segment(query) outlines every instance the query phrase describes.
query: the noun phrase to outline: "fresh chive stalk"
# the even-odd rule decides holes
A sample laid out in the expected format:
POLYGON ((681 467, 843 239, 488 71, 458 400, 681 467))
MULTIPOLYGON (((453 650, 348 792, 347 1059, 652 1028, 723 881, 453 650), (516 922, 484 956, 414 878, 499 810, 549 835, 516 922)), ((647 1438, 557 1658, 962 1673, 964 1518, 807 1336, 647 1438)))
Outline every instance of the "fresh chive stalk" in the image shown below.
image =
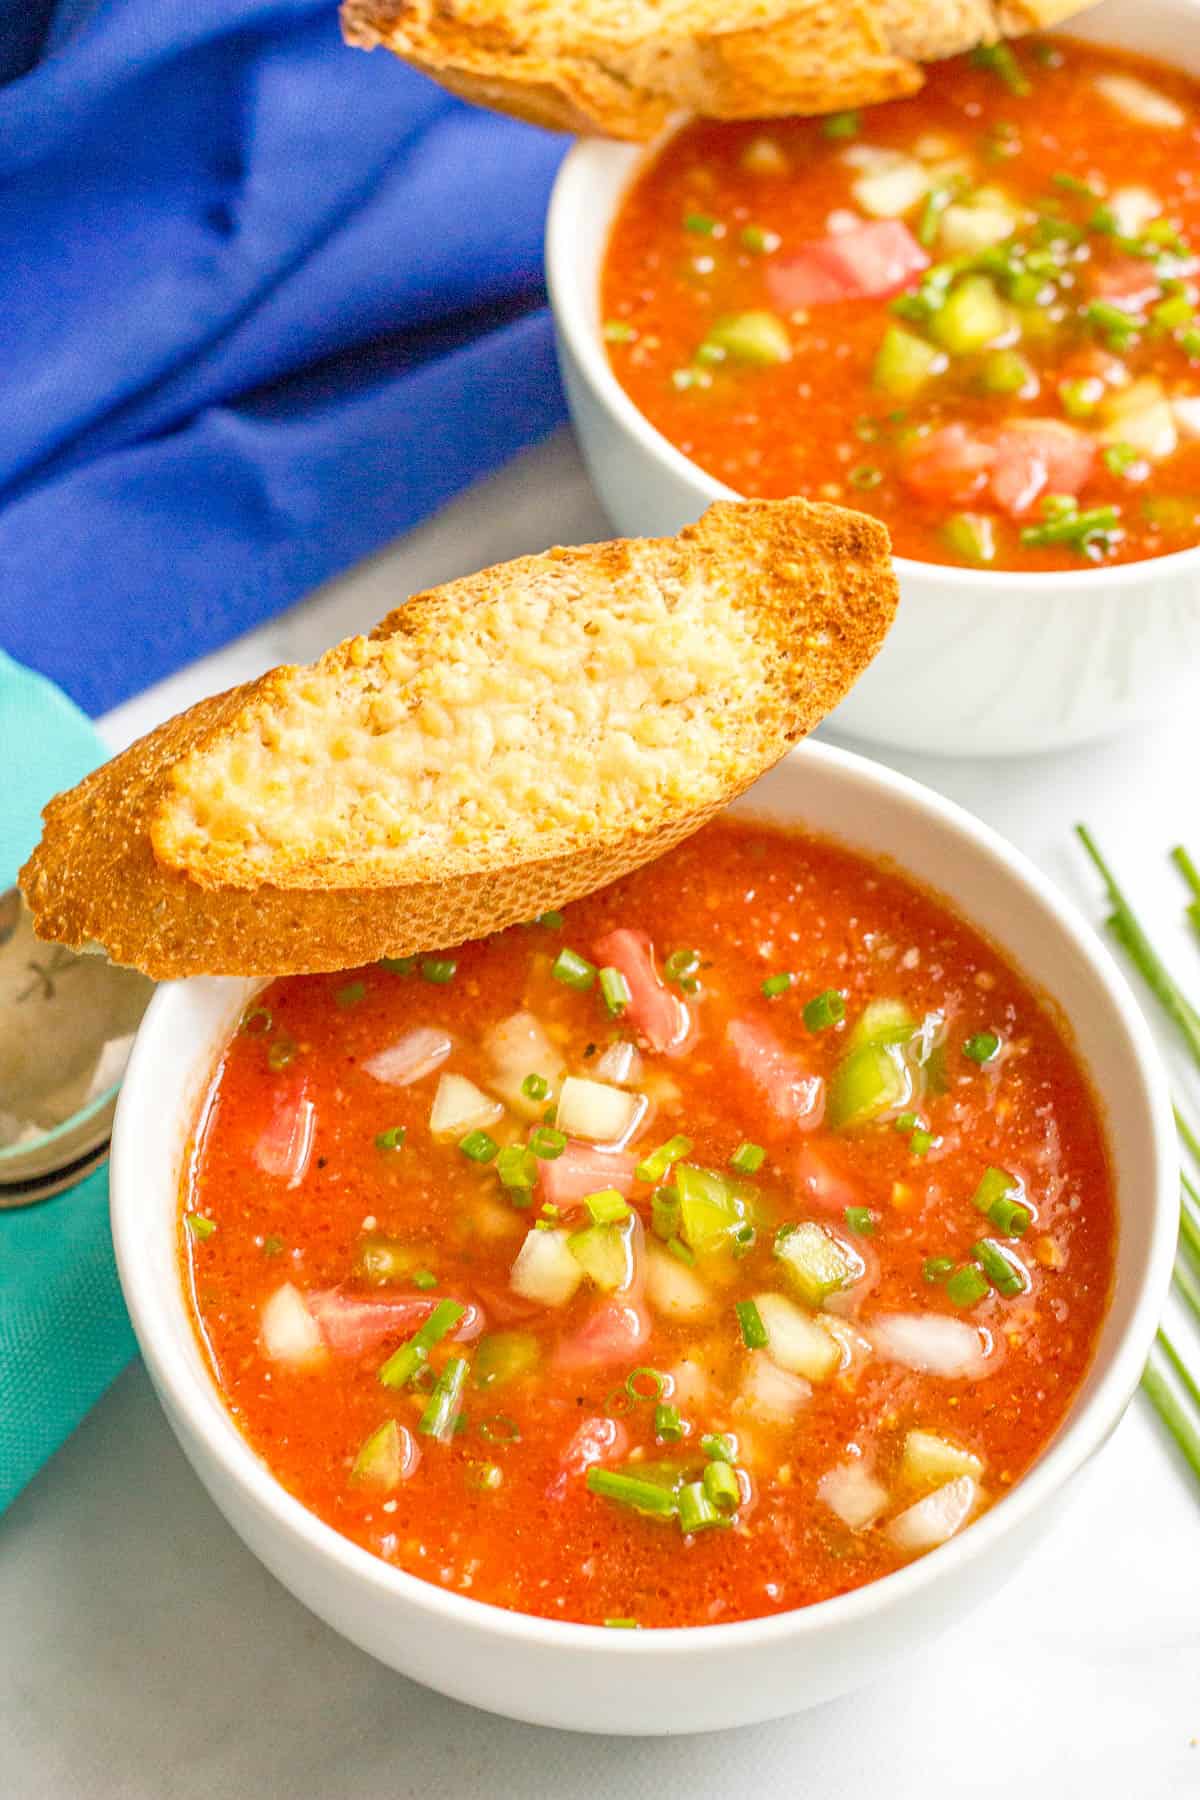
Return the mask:
POLYGON ((590 1492, 629 1507, 639 1512, 666 1518, 674 1517, 680 1511, 674 1490, 659 1484, 614 1470, 593 1466, 587 1471, 586 1486, 590 1492))
POLYGON ((693 1147, 693 1140, 683 1135, 676 1135, 653 1151, 636 1165, 635 1173, 638 1181, 661 1184, 675 1163, 688 1155, 693 1147))
POLYGON ((597 972, 595 966, 573 950, 564 947, 556 958, 551 970, 552 976, 562 984, 581 992, 588 991, 594 984, 597 972))
POLYGON ((469 1365, 466 1357, 456 1356, 448 1360, 439 1377, 418 1423, 418 1431, 440 1443, 448 1443, 454 1434, 469 1365))
POLYGON ((828 989, 808 1000, 803 1007, 803 1022, 809 1031, 815 1033, 825 1030, 839 1023, 845 1018, 846 1004, 844 995, 837 989, 828 989))
POLYGON ((754 1350, 765 1348, 769 1341, 767 1331, 756 1303, 752 1300, 745 1300, 735 1303, 735 1310, 738 1320, 744 1345, 747 1349, 754 1350))
POLYGON ((742 1141, 735 1150, 729 1159, 730 1165, 738 1174, 751 1175, 757 1173, 765 1160, 766 1152, 762 1146, 749 1141, 742 1141))
POLYGON ((602 998, 609 1015, 615 1017, 623 1013, 629 1005, 632 997, 628 982, 624 974, 616 967, 604 967, 599 970, 599 984, 602 998))
POLYGON ((411 1338, 389 1357, 379 1370, 379 1379, 386 1387, 398 1389, 405 1387, 427 1363, 429 1351, 455 1328, 465 1314, 465 1307, 457 1301, 446 1299, 438 1303, 424 1323, 411 1338))

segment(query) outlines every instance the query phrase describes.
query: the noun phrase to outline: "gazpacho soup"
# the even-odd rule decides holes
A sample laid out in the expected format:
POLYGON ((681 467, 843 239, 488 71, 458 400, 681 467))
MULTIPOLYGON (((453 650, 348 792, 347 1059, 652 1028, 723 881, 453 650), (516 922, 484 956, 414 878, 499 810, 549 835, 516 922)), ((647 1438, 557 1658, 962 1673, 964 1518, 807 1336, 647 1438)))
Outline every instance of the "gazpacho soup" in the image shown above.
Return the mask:
POLYGON ((1102 1128, 1086 1079, 1051 1010, 968 924, 905 878, 841 847, 736 818, 714 823, 662 860, 572 907, 452 953, 273 983, 248 1006, 206 1096, 181 1197, 180 1251, 199 1333, 230 1414, 283 1486, 337 1530, 412 1575, 493 1604, 555 1619, 633 1627, 698 1626, 785 1611, 859 1587, 943 1543, 1003 1497, 1060 1426, 1090 1361, 1111 1289, 1116 1223, 1102 1128))
POLYGON ((634 184, 616 220, 603 275, 602 314, 613 370, 639 408, 687 456, 742 495, 842 500, 885 520, 898 554, 923 561, 1038 571, 1151 558, 1200 543, 1200 316, 1200 82, 1175 69, 1128 54, 1060 38, 992 46, 932 68, 919 96, 860 113, 758 124, 692 124, 676 134, 634 184))

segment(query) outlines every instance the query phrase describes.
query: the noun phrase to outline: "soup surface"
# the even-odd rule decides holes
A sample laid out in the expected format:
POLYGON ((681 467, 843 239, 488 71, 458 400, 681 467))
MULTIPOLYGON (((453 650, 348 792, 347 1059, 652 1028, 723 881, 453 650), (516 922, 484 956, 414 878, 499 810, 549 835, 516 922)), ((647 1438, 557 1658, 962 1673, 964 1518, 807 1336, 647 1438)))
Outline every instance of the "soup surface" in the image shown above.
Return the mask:
POLYGON ((842 500, 885 520, 898 554, 930 562, 1040 570, 1149 558, 1200 543, 1200 329, 1195 244, 1200 245, 1200 84, 1176 69, 1058 37, 999 46, 932 67, 921 95, 859 114, 761 124, 693 124, 675 136, 633 186, 616 221, 603 275, 602 308, 612 367, 642 413, 691 459, 744 495, 842 500))
POLYGON ((198 1327, 232 1416, 284 1486, 339 1531, 416 1576, 504 1607, 572 1621, 657 1627, 731 1621, 798 1607, 861 1585, 943 1541, 1004 1495, 1061 1423, 1092 1355, 1112 1280, 1115 1220, 1101 1127, 1084 1078, 1046 1006, 971 928, 903 878, 831 844, 724 819, 648 868, 558 914, 435 959, 276 982, 251 1006, 222 1059, 200 1121, 181 1208, 180 1248, 198 1327))

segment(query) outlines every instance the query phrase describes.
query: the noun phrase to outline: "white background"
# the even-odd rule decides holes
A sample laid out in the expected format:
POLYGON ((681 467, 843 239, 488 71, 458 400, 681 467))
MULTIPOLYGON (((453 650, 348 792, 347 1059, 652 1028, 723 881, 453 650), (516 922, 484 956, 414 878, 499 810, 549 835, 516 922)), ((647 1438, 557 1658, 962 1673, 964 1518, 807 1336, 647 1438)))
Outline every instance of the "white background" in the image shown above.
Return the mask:
MULTIPOLYGON (((626 1741, 568 1736, 491 1718, 419 1689, 344 1643, 291 1599, 239 1544, 184 1463, 139 1366, 133 1367, 0 1522, 0 1800, 194 1800, 318 1795, 323 1800, 675 1799, 937 1800, 962 1795, 1151 1800, 1200 1792, 1200 1498, 1141 1398, 1080 1484, 1064 1522, 996 1599, 867 1690, 794 1719, 724 1735, 626 1741)), ((1070 839, 1074 821, 1087 820, 1194 990, 1200 990, 1200 959, 1179 928, 1181 893, 1164 854, 1183 835, 1200 855, 1200 734, 1194 712, 1116 742, 1057 757, 986 763, 887 758, 965 805, 1013 839, 1098 919, 1097 887, 1070 839)), ((195 699, 282 660, 304 660, 377 619, 407 593, 519 553, 608 535, 565 432, 295 611, 129 703, 102 723, 113 749, 195 699)))

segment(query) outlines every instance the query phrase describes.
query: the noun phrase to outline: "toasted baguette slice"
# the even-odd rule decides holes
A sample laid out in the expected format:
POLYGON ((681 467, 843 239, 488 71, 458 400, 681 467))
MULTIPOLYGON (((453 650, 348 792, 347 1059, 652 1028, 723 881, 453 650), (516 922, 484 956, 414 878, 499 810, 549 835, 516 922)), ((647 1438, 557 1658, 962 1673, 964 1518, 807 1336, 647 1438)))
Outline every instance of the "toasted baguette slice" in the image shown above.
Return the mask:
POLYGON ((920 64, 1056 22, 1083 7, 1089 0, 725 0, 506 0, 342 0, 342 27, 348 42, 363 47, 384 46, 464 98, 554 129, 648 141, 681 111, 725 119, 812 114, 868 105, 914 93, 924 81, 920 64))
POLYGON ((836 704, 879 647, 897 602, 886 529, 873 518, 797 500, 718 504, 676 538, 621 541, 521 558, 410 599, 373 632, 340 645, 311 667, 282 669, 198 705, 158 729, 46 807, 44 837, 20 877, 39 935, 80 947, 91 942, 158 979, 200 973, 257 974, 326 970, 453 945, 533 916, 602 885, 673 846, 749 785, 836 704))

